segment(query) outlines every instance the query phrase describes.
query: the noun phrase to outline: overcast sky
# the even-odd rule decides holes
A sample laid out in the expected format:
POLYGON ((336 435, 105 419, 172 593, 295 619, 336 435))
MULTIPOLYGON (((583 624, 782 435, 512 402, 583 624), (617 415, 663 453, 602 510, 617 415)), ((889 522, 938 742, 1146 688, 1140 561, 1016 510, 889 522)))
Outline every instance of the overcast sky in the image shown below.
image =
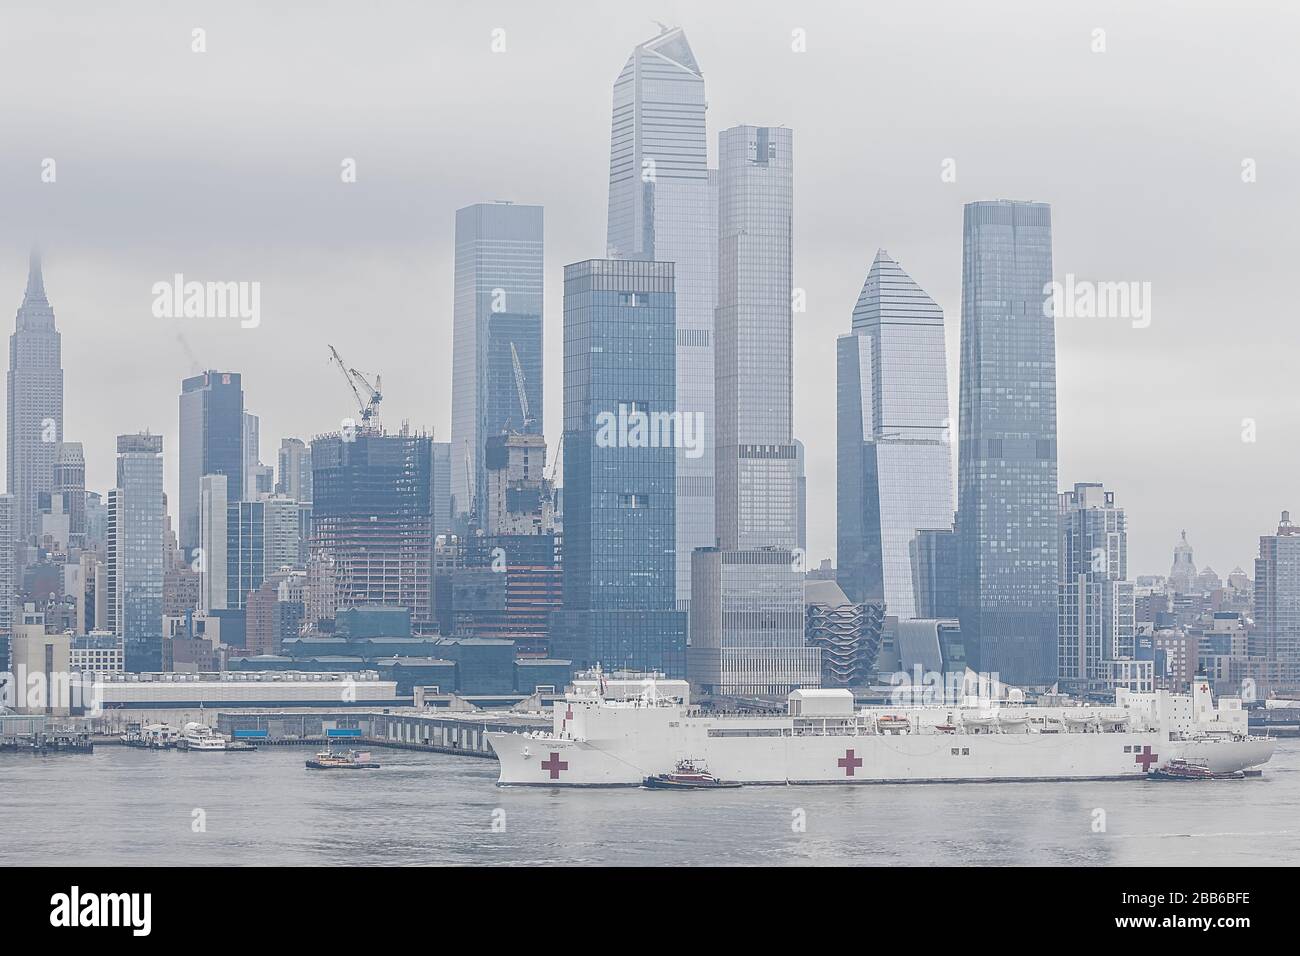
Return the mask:
POLYGON ((795 285, 807 290, 808 312, 795 316, 795 431, 808 447, 810 560, 834 556, 834 351, 877 247, 885 247, 945 311, 955 416, 963 202, 1004 197, 1052 203, 1056 276, 1152 283, 1152 321, 1062 319, 1058 324, 1060 482, 1104 481, 1129 512, 1130 573, 1167 573, 1178 530, 1187 528, 1199 565, 1247 568, 1283 508, 1300 511, 1300 390, 1297 386, 1294 275, 1300 256, 1300 72, 1294 50, 1300 11, 1282 2, 758 2, 556 2, 59 3, 8 0, 0 12, 0 310, 20 305, 30 241, 44 246, 47 289, 63 335, 66 437, 86 444, 88 488, 112 486, 115 435, 147 428, 163 434, 174 509, 179 384, 193 367, 179 334, 202 366, 243 372, 247 407, 262 418, 262 460, 272 464, 280 436, 327 432, 354 409, 340 374, 326 363, 329 342, 355 367, 384 374, 384 418, 449 435, 453 210, 475 201, 507 199, 546 206, 546 431, 553 447, 561 428, 562 266, 604 254, 611 86, 633 46, 658 32, 651 18, 684 27, 706 77, 712 166, 719 130, 738 123, 792 126, 795 139, 795 285), (242 330, 236 320, 154 318, 151 285, 177 273, 199 280, 261 282, 262 325, 242 330), (358 182, 340 182, 343 159, 356 159, 358 182), (206 30, 206 53, 191 52, 193 28, 206 30), (1257 182, 1242 182, 1242 160, 1256 161, 1257 182), (56 160, 56 182, 40 181, 45 158, 56 160), (940 179, 944 160, 956 160, 956 182, 940 179), (1243 442, 1243 419, 1254 419, 1257 441, 1243 442), (792 51, 793 30, 805 30, 806 52, 792 51), (491 52, 496 28, 504 30, 505 52, 491 52))

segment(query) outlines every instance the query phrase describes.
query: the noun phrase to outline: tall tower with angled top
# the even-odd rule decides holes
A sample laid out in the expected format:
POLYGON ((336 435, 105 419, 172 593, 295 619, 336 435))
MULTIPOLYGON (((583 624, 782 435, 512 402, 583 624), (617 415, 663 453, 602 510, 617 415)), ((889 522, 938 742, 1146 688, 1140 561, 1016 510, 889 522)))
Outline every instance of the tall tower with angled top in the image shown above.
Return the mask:
POLYGON ((52 492, 57 451, 63 438, 63 373, 61 365, 61 338, 55 324, 55 316, 46 294, 39 252, 33 248, 30 259, 28 280, 23 301, 17 312, 14 332, 11 336, 7 402, 7 489, 15 498, 17 540, 24 543, 38 528, 38 502, 40 494, 52 492))
POLYGON ((706 100, 703 76, 683 29, 665 27, 659 35, 634 47, 613 87, 607 244, 609 258, 673 262, 675 290, 675 410, 690 419, 702 439, 694 449, 676 449, 675 520, 675 602, 678 610, 690 610, 692 551, 716 544, 715 517, 714 313, 717 289, 717 172, 707 168, 706 100))
POLYGON ((921 531, 951 528, 954 509, 943 311, 884 250, 878 250, 852 313, 852 332, 837 341, 838 392, 837 519, 839 583, 852 602, 885 601, 885 615, 903 620, 918 617, 919 597, 914 572, 921 531))

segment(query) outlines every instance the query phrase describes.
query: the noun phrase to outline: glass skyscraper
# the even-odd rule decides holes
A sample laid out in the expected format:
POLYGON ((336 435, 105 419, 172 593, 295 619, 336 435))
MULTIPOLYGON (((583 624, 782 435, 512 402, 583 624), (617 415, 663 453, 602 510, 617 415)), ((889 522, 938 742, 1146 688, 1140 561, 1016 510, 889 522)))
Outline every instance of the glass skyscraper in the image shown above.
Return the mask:
POLYGON ((496 202, 470 205, 456 212, 452 376, 451 481, 455 515, 465 517, 484 493, 483 449, 487 437, 508 429, 540 435, 543 421, 543 211, 541 206, 496 202), (515 377, 515 355, 520 365, 528 408, 525 416, 515 377))
POLYGON ((63 439, 63 372, 61 366, 61 337, 55 323, 55 316, 46 294, 39 254, 34 249, 30 258, 28 279, 23 301, 17 312, 14 331, 10 338, 10 361, 7 388, 7 471, 8 491, 15 497, 17 541, 26 544, 28 537, 39 532, 38 497, 52 490, 57 448, 63 439))
POLYGON ((310 449, 302 439, 292 437, 282 438, 278 456, 278 472, 279 478, 275 488, 277 494, 283 494, 300 502, 311 502, 313 497, 310 449))
POLYGON ((124 639, 127 671, 156 671, 161 669, 162 635, 162 597, 164 570, 163 536, 164 512, 162 436, 145 433, 118 436, 117 485, 109 494, 107 539, 108 603, 108 627, 124 639))
POLYGON ((692 562, 690 678, 700 688, 718 693, 783 694, 793 687, 819 685, 822 652, 806 643, 804 621, 804 560, 799 547, 799 451, 792 435, 792 131, 783 127, 737 126, 720 133, 718 303, 715 315, 717 548, 696 550, 692 562))
POLYGON ((919 593, 913 570, 916 538, 921 530, 947 528, 953 521, 953 506, 947 380, 942 310, 883 249, 875 257, 852 314, 852 332, 837 341, 837 497, 838 583, 853 603, 884 601, 886 616, 903 620, 915 618, 925 596, 919 593))
POLYGON ((244 413, 241 377, 238 373, 208 371, 183 380, 180 401, 179 477, 180 545, 187 560, 191 559, 193 550, 199 546, 200 529, 199 522, 200 483, 203 475, 220 474, 227 476, 227 490, 230 500, 237 501, 244 497, 244 413))
POLYGON ((967 204, 964 217, 959 446, 958 524, 960 573, 959 598, 962 633, 973 668, 1014 684, 1049 684, 1056 678, 1058 554, 1056 392, 1054 322, 1048 306, 1052 276, 1051 211, 1046 203, 988 200, 967 204))
POLYGON ((598 663, 607 668, 654 669, 679 678, 685 673, 686 614, 675 609, 675 446, 660 439, 668 432, 652 426, 635 431, 638 422, 660 421, 675 410, 674 263, 626 259, 587 260, 566 266, 564 302, 564 385, 565 513, 563 575, 563 610, 552 617, 551 653, 581 668, 598 663))
POLYGON ((714 433, 714 316, 717 276, 717 173, 707 168, 706 100, 703 76, 683 30, 674 27, 635 47, 614 85, 611 142, 607 247, 610 258, 649 259, 675 262, 676 340, 676 409, 696 418, 702 440, 697 450, 678 449, 676 469, 676 599, 679 610, 689 609, 691 554, 695 548, 715 545, 714 433))
POLYGON ((719 281, 716 317, 717 533, 722 549, 795 548, 798 540, 797 451, 792 434, 792 130, 785 128, 738 126, 720 133, 719 204, 719 281))

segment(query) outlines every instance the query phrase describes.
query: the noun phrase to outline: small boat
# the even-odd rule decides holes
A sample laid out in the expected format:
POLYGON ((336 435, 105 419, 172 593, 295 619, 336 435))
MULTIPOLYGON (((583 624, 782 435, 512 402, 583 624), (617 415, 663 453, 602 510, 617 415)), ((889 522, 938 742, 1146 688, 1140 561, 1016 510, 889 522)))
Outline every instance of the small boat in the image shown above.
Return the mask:
POLYGON ((229 753, 232 752, 240 753, 247 752, 255 752, 257 749, 255 745, 246 741, 234 740, 230 740, 226 742, 225 751, 229 753))
POLYGON ((943 723, 934 725, 935 730, 941 733, 956 733, 958 728, 953 723, 943 723))
POLYGON ((910 722, 907 717, 896 715, 883 715, 878 717, 876 722, 878 731, 883 734, 902 734, 910 731, 910 722))
POLYGON ((1217 773, 1202 765, 1189 762, 1181 758, 1174 758, 1165 767, 1152 771, 1148 776, 1153 779, 1164 780, 1203 780, 1226 779, 1243 779, 1246 775, 1241 771, 1225 773, 1217 773))
POLYGON ((219 751, 224 752, 227 748, 227 739, 222 735, 206 725, 196 722, 190 722, 185 725, 184 730, 177 743, 180 748, 193 752, 204 752, 219 751))
POLYGON ((306 769, 323 770, 347 770, 378 769, 381 765, 372 759, 371 753, 367 751, 361 752, 352 750, 340 751, 327 750, 316 753, 315 759, 310 759, 305 762, 306 769))
POLYGON ((741 783, 721 780, 707 771, 703 766, 689 759, 679 760, 673 772, 647 777, 643 780, 643 787, 650 789, 710 789, 739 787, 741 783))

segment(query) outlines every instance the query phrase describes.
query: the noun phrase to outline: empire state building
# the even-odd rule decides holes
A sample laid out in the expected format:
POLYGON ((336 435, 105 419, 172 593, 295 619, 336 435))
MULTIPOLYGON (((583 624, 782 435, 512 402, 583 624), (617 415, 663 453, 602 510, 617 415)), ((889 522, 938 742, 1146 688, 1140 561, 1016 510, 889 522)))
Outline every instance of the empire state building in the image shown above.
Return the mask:
POLYGON ((58 448, 63 436, 63 372, 61 366, 61 340, 44 286, 39 253, 33 249, 25 295, 16 315, 15 329, 10 338, 10 360, 7 395, 7 489, 15 498, 18 540, 23 543, 38 530, 38 495, 51 492, 58 448))

